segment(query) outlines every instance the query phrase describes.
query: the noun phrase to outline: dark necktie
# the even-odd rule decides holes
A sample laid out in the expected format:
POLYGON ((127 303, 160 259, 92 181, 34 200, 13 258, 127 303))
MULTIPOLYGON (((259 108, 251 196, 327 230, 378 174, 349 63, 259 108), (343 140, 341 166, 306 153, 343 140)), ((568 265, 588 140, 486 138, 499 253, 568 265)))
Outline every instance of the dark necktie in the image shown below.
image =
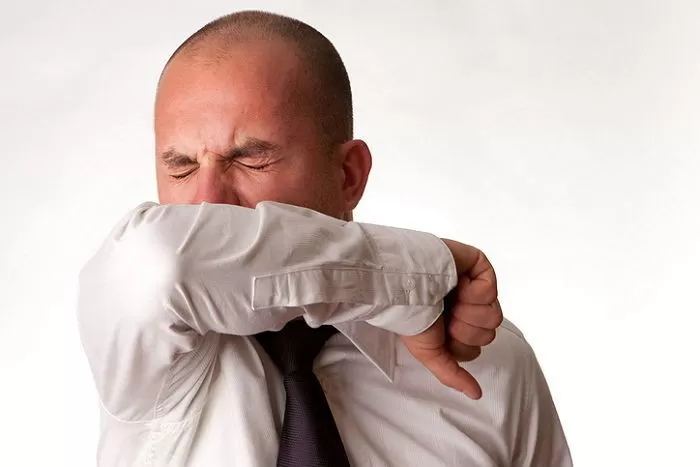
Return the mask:
POLYGON ((258 334, 256 338, 282 373, 286 392, 286 404, 277 463, 277 467, 350 467, 345 450, 323 390, 313 371, 313 362, 325 343, 337 330, 330 325, 312 329, 302 320, 292 320, 281 331, 258 334))

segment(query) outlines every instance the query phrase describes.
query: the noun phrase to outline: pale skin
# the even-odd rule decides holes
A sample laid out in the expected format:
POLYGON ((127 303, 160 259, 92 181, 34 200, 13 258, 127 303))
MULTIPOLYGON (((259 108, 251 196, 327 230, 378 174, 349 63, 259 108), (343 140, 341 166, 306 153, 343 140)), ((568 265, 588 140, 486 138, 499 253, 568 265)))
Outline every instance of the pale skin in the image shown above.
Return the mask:
MULTIPOLYGON (((372 165, 369 147, 361 140, 356 139, 329 146, 320 136, 314 113, 307 100, 313 88, 299 65, 293 46, 280 40, 252 41, 231 48, 224 58, 214 61, 200 50, 197 57, 179 56, 169 64, 163 75, 156 98, 155 117, 156 165, 158 195, 161 203, 196 204, 204 202, 229 204, 252 208, 262 201, 270 200, 306 207, 345 220, 352 220, 352 213, 362 197, 372 165)), ((476 381, 458 362, 472 360, 479 355, 481 347, 491 342, 502 319, 493 267, 481 251, 455 241, 444 240, 454 257, 460 277, 456 292, 457 298, 447 332, 442 317, 427 331, 415 336, 402 336, 402 340, 411 353, 443 383, 473 398, 481 398, 481 389, 476 381)))

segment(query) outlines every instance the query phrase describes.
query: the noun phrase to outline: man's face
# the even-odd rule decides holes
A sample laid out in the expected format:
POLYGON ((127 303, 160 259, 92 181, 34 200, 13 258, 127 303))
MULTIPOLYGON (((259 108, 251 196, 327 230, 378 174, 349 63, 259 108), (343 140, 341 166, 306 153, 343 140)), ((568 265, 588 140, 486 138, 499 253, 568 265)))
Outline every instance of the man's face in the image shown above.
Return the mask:
POLYGON ((162 204, 198 204, 202 202, 232 204, 251 208, 261 201, 270 200, 307 207, 338 217, 343 216, 342 189, 342 165, 324 144, 318 134, 308 97, 311 91, 308 78, 302 75, 293 48, 280 41, 254 41, 237 46, 221 60, 187 57, 178 57, 171 62, 163 76, 156 100, 155 127, 158 195, 162 204))

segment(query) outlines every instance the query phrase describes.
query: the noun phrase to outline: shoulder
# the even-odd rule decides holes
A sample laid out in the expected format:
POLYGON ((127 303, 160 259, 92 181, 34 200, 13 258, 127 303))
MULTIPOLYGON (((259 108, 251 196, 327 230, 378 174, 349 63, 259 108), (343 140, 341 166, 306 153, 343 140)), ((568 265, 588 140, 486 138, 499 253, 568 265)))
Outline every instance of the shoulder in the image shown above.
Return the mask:
POLYGON ((482 387, 484 395, 484 402, 501 408, 512 423, 522 416, 530 402, 540 383, 541 377, 541 370, 534 351, 521 330, 509 320, 505 320, 497 330, 496 337, 492 343, 484 347, 480 356, 473 361, 462 364, 479 382, 482 387))
POLYGON ((532 348, 526 339, 523 332, 511 321, 504 319, 503 322, 496 332, 496 337, 492 343, 483 348, 481 356, 470 365, 470 369, 479 370, 481 367, 490 368, 497 365, 501 372, 507 371, 525 378, 524 370, 528 369, 532 363, 536 361, 536 357, 532 348))
POLYGON ((497 331, 497 336, 493 343, 484 349, 482 355, 468 368, 481 384, 486 400, 490 399, 490 405, 495 413, 499 413, 500 417, 495 420, 499 425, 510 428, 501 432, 510 449, 510 455, 516 465, 535 465, 572 466, 571 457, 562 426, 544 374, 532 348, 521 331, 511 321, 504 321, 497 331))

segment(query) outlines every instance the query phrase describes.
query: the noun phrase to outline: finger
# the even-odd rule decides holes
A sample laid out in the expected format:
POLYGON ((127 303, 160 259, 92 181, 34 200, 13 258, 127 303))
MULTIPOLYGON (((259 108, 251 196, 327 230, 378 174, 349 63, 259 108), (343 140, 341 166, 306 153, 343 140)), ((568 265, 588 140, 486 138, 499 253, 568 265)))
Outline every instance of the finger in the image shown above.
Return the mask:
POLYGON ((465 345, 482 347, 492 342, 495 338, 496 333, 495 329, 486 329, 466 323, 455 316, 453 316, 448 326, 448 333, 450 338, 465 345))
POLYGON ((473 399, 479 399, 482 395, 481 389, 477 381, 472 375, 459 365, 456 359, 443 347, 436 353, 430 356, 421 362, 438 380, 442 384, 457 390, 473 399))
POLYGON ((464 302, 470 303, 487 305, 493 303, 498 297, 498 291, 496 281, 493 282, 488 279, 480 280, 473 279, 467 276, 460 276, 456 287, 457 299, 464 302))
POLYGON ((481 353, 481 347, 468 345, 462 343, 457 341, 451 341, 448 346, 449 351, 458 362, 466 362, 471 361, 477 358, 481 353))
POLYGON ((503 320, 503 315, 500 303, 497 301, 490 305, 482 305, 462 303, 457 303, 452 307, 450 319, 450 325, 457 320, 470 325, 488 330, 492 330, 498 328, 501 324, 503 320))
POLYGON ((481 389, 474 377, 461 367, 445 346, 445 329, 444 318, 440 317, 430 328, 418 335, 412 336, 401 336, 402 340, 411 354, 432 373, 442 384, 457 390, 476 400, 481 397, 481 389))
POLYGON ((469 281, 467 281, 467 294, 466 301, 483 304, 488 304, 494 302, 497 297, 497 281, 494 269, 492 265, 484 253, 476 248, 467 245, 463 250, 464 254, 460 259, 469 281))

